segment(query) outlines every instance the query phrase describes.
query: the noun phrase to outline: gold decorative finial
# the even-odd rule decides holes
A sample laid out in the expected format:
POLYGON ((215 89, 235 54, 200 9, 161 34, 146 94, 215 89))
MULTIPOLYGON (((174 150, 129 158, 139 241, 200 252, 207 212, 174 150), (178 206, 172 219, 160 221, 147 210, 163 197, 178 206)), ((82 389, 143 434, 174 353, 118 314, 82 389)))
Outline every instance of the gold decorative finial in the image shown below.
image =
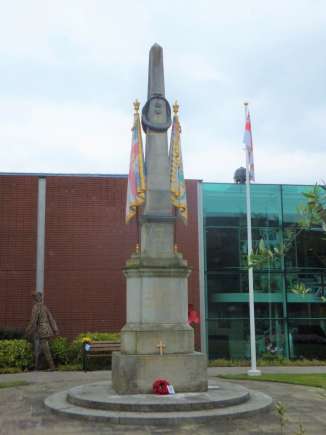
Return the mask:
POLYGON ((173 106, 173 111, 176 116, 179 110, 179 105, 177 101, 176 100, 173 106))
POLYGON ((135 113, 136 112, 140 111, 139 110, 140 104, 140 102, 136 99, 133 104, 134 106, 135 113))

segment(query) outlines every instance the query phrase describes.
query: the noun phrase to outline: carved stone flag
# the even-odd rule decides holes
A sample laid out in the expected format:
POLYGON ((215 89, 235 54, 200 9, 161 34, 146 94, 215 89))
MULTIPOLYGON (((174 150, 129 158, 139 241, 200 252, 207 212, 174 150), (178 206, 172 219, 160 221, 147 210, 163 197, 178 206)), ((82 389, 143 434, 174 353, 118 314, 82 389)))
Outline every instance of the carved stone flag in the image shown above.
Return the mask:
POLYGON ((134 124, 132 130, 132 139, 130 161, 130 165, 128 177, 127 197, 126 206, 126 223, 128 223, 136 214, 137 207, 143 204, 145 200, 145 193, 146 187, 145 182, 144 163, 142 137, 139 113, 139 103, 135 101, 134 105, 135 109, 134 120, 134 124))
POLYGON ((176 103, 173 107, 175 112, 173 119, 171 137, 169 156, 170 164, 170 180, 171 200, 183 222, 187 224, 188 215, 185 180, 184 177, 180 135, 181 131, 181 127, 177 113, 179 107, 176 103))

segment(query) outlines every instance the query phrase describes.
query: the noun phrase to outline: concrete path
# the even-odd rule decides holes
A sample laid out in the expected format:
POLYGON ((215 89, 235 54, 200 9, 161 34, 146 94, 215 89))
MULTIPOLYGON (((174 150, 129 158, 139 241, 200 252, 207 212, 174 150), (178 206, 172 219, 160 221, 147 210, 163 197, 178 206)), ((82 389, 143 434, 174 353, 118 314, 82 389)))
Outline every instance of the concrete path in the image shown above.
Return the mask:
MULTIPOLYGON (((279 420, 275 412, 244 419, 236 419, 218 424, 197 425, 189 424, 176 427, 134 426, 120 426, 98 423, 86 422, 53 415, 43 406, 43 400, 50 394, 77 385, 110 379, 111 373, 107 371, 86 372, 34 372, 11 375, 0 375, 0 382, 15 380, 24 380, 31 383, 26 386, 12 388, 0 389, 0 435, 28 435, 101 434, 126 434, 181 435, 196 434, 211 435, 215 434, 238 435, 258 435, 267 434, 272 435, 281 434, 279 420)), ((275 402, 280 400, 287 406, 289 422, 287 428, 286 435, 294 435, 300 422, 305 428, 305 435, 326 435, 326 395, 320 389, 285 384, 267 383, 248 381, 238 383, 253 389, 262 391, 272 396, 275 402)), ((272 368, 264 368, 263 372, 270 373, 290 372, 301 373, 326 372, 326 367, 299 367, 293 368, 277 367, 272 368)), ((209 375, 232 373, 245 373, 247 368, 209 368, 209 375)))

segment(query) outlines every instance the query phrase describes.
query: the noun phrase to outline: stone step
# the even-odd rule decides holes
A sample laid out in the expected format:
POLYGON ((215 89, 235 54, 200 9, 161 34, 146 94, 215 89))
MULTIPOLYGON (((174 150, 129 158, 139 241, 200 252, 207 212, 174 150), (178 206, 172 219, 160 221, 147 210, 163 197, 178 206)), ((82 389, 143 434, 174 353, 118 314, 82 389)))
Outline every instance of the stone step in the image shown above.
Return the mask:
POLYGON ((99 382, 92 384, 82 385, 72 388, 67 392, 67 401, 72 404, 86 408, 109 410, 109 411, 138 412, 156 412, 191 411, 220 408, 239 404, 247 401, 250 397, 247 389, 239 385, 223 382, 218 385, 210 385, 208 392, 178 394, 162 396, 151 394, 117 395, 112 389, 110 382, 99 382))
POLYGON ((152 394, 118 395, 113 390, 110 382, 101 382, 83 385, 70 389, 67 394, 67 401, 71 404, 82 407, 96 409, 127 412, 168 412, 181 411, 185 412, 189 411, 213 409, 235 405, 246 402, 250 397, 248 390, 241 386, 234 384, 221 381, 219 384, 211 384, 208 392, 178 394, 161 396, 152 394))
POLYGON ((234 405, 212 409, 177 411, 147 412, 121 411, 86 408, 72 404, 67 401, 68 390, 62 392, 56 393, 50 396, 45 400, 45 404, 52 412, 63 415, 82 419, 98 421, 104 421, 116 424, 149 425, 173 425, 183 423, 205 423, 211 421, 216 421, 227 418, 232 418, 248 416, 269 410, 272 404, 272 399, 268 396, 260 392, 253 391, 249 391, 249 399, 241 404, 234 405))

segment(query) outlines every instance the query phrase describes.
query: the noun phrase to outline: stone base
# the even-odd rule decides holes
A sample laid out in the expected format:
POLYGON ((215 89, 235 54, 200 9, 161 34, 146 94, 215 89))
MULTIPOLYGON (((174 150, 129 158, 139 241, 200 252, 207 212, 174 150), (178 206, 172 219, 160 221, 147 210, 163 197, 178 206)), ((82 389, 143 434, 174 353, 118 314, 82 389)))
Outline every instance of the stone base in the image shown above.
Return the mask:
POLYGON ((159 378, 168 380, 173 386, 176 392, 196 392, 207 391, 208 387, 207 372, 207 363, 206 354, 195 352, 187 354, 146 355, 129 355, 118 352, 114 352, 112 358, 112 385, 114 390, 119 394, 134 394, 151 393, 153 382, 159 378))
MULTIPOLYGON (((210 383, 208 391, 196 393, 184 393, 162 396, 151 394, 118 395, 113 389, 110 382, 102 382, 78 386, 52 395, 45 399, 45 404, 51 411, 60 415, 93 421, 100 421, 117 424, 138 425, 143 427, 147 425, 154 425, 159 426, 159 432, 168 425, 209 423, 207 422, 220 422, 224 419, 232 420, 236 417, 245 417, 269 410, 272 405, 272 398, 256 391, 251 391, 238 385, 214 379, 210 383)), ((177 429, 174 433, 179 433, 177 429)))

